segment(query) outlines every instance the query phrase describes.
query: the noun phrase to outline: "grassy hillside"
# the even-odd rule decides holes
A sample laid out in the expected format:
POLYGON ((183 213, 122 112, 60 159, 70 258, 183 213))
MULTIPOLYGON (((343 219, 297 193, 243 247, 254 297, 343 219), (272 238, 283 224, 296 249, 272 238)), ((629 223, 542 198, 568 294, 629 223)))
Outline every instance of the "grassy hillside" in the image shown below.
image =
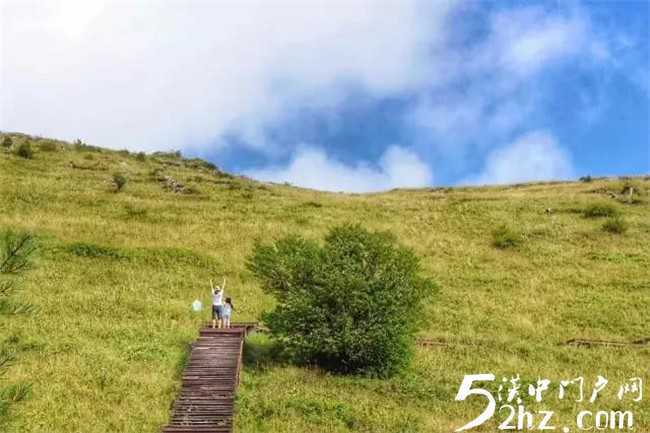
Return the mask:
MULTIPOLYGON (((19 299, 36 305, 37 312, 12 317, 0 327, 0 343, 17 354, 17 362, 9 371, 9 382, 32 382, 31 398, 15 406, 6 432, 60 433, 155 432, 165 423, 178 386, 187 348, 209 313, 195 314, 189 308, 194 298, 209 302, 207 278, 225 275, 237 310, 234 320, 254 320, 273 305, 243 266, 255 240, 269 240, 292 232, 319 239, 332 224, 357 221, 372 229, 389 229, 422 257, 427 273, 441 285, 441 293, 430 309, 430 324, 422 336, 449 343, 445 346, 420 347, 410 370, 388 381, 343 377, 272 361, 265 336, 252 337, 237 404, 238 432, 450 432, 480 414, 484 400, 453 401, 464 374, 493 372, 498 378, 519 374, 526 383, 545 376, 554 382, 583 375, 590 387, 600 373, 613 384, 591 409, 627 408, 635 411, 636 431, 650 431, 648 396, 639 404, 617 402, 613 386, 623 379, 640 375, 650 380, 650 349, 570 348, 558 343, 578 337, 626 341, 650 336, 650 211, 648 178, 477 188, 402 190, 366 195, 324 193, 278 185, 266 185, 223 174, 199 160, 184 160, 172 154, 140 156, 47 140, 33 141, 34 159, 21 158, 13 153, 24 137, 15 136, 12 149, 0 149, 0 229, 29 230, 36 235, 41 248, 34 268, 25 274, 19 299), (603 218, 586 218, 582 211, 595 203, 615 207, 629 227, 622 235, 602 230, 603 218), (493 244, 493 231, 504 224, 521 243, 513 248, 498 249, 493 244), (128 179, 122 191, 115 192, 111 176, 118 171, 128 179), (620 194, 627 182, 634 185, 633 204, 620 194)), ((534 408, 556 410, 556 425, 567 425, 584 404, 557 400, 557 390, 534 408)), ((507 412, 500 412, 492 421, 475 431, 494 431, 507 412)))

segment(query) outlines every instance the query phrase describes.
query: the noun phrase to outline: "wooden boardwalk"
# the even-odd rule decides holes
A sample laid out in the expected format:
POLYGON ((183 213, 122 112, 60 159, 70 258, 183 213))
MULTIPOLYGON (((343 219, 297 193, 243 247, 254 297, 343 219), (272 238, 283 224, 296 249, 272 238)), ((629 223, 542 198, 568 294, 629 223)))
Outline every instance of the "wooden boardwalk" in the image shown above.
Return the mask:
POLYGON ((170 422, 161 432, 166 433, 231 433, 233 428, 233 413, 235 392, 239 382, 244 339, 248 331, 255 327, 254 323, 236 323, 229 329, 213 329, 207 325, 200 329, 199 337, 192 345, 190 357, 182 376, 182 387, 173 407, 170 422))

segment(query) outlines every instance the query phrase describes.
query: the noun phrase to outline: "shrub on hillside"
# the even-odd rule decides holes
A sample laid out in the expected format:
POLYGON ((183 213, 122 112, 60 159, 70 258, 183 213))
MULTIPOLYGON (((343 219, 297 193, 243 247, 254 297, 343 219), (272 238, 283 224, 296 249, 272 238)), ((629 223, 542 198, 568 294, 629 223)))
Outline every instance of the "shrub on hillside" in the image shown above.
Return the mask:
POLYGON ((590 205, 583 210, 583 215, 588 218, 611 217, 617 216, 619 212, 617 208, 610 204, 606 203, 599 203, 590 205))
POLYGON ((426 303, 435 292, 436 286, 431 280, 422 276, 420 263, 413 251, 397 243, 393 235, 386 232, 371 232, 357 225, 344 225, 332 229, 326 237, 323 245, 294 235, 283 238, 270 245, 256 245, 247 265, 260 281, 264 290, 277 298, 278 304, 274 310, 264 315, 264 319, 272 334, 296 361, 316 364, 331 371, 387 376, 396 372, 409 361, 414 341, 414 333, 422 326, 426 303))
POLYGON ((505 224, 496 228, 492 233, 493 240, 492 241, 492 245, 500 249, 504 249, 516 247, 520 246, 523 242, 523 238, 520 234, 515 232, 506 225, 505 224))
POLYGON ((117 192, 121 191, 126 184, 127 183, 127 179, 123 174, 119 173, 114 173, 112 177, 112 182, 115 187, 116 191, 117 192))
POLYGON ((628 227, 627 223, 620 217, 616 216, 617 217, 612 217, 607 219, 602 226, 602 229, 607 232, 615 234, 622 234, 626 232, 628 227))
POLYGON ((136 155, 136 160, 138 160, 140 162, 145 162, 146 160, 146 154, 143 152, 138 152, 136 155))
POLYGON ((27 159, 32 159, 34 154, 33 150, 29 142, 23 142, 17 147, 15 152, 17 156, 27 159))
POLYGON ((587 183, 592 182, 592 177, 590 175, 586 175, 579 178, 580 181, 583 182, 587 183))
POLYGON ((11 137, 9 136, 4 136, 1 142, 2 147, 6 148, 8 149, 12 147, 13 143, 13 141, 11 137))

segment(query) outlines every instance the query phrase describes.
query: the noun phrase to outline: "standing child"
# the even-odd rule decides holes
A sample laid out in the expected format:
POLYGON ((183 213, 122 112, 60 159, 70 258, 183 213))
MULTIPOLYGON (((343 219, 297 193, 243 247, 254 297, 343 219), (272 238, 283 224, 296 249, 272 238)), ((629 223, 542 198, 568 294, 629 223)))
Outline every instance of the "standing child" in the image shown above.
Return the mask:
POLYGON ((218 326, 218 328, 222 328, 223 310, 223 298, 226 281, 225 276, 221 286, 213 286, 212 280, 210 280, 210 284, 212 297, 212 327, 214 328, 218 326))
POLYGON ((224 327, 226 328, 230 328, 230 321, 232 312, 234 309, 231 298, 227 297, 225 301, 223 308, 223 313, 224 327))

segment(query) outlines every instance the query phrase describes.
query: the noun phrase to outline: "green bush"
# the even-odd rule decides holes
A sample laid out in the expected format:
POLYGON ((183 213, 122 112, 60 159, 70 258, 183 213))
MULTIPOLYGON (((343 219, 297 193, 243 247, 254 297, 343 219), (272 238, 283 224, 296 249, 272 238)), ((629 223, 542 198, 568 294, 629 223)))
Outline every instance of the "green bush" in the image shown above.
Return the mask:
POLYGON ((492 232, 493 239, 492 244, 496 247, 500 249, 504 249, 516 247, 520 246, 523 242, 523 238, 520 234, 515 232, 505 225, 501 225, 492 232))
POLYGON ((13 141, 11 137, 9 136, 4 136, 1 143, 2 147, 6 148, 8 149, 12 147, 13 143, 13 141))
POLYGON ((583 215, 588 218, 611 217, 617 216, 619 213, 617 208, 610 204, 606 203, 599 203, 590 205, 583 210, 583 215))
POLYGON ((376 376, 389 376, 404 367, 410 359, 414 342, 414 334, 423 324, 425 305, 436 290, 436 285, 429 279, 422 276, 419 260, 411 250, 398 244, 392 234, 385 232, 370 232, 357 225, 344 225, 332 229, 326 237, 324 245, 293 235, 277 241, 271 245, 256 244, 247 266, 260 281, 263 289, 277 298, 278 306, 263 317, 273 336, 296 361, 319 365, 328 370, 347 373, 363 373, 376 376))
POLYGON ((586 175, 579 178, 580 181, 583 182, 587 183, 592 182, 592 177, 590 175, 586 175))
POLYGON ((143 152, 138 152, 136 155, 136 160, 140 161, 141 162, 145 162, 146 160, 146 154, 143 152))
POLYGON ((127 182, 127 178, 123 175, 120 173, 114 173, 112 177, 112 181, 114 186, 115 186, 117 192, 121 191, 126 184, 127 182))
POLYGON ((602 228, 604 231, 615 234, 622 234, 626 232, 628 227, 627 223, 619 216, 609 218, 603 223, 602 228))
POLYGON ((17 156, 27 159, 32 159, 34 154, 33 150, 29 142, 23 142, 17 147, 16 152, 15 152, 17 156))

